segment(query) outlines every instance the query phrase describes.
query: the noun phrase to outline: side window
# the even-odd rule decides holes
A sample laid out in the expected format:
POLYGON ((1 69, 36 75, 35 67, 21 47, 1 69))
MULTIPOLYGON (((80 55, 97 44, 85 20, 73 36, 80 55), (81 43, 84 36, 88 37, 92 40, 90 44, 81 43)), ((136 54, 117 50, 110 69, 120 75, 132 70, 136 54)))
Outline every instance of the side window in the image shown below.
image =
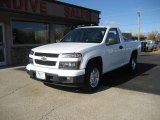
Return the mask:
POLYGON ((116 28, 111 28, 108 33, 108 35, 106 40, 106 44, 110 45, 115 44, 121 43, 120 42, 120 40, 118 32, 116 28))
POLYGON ((124 41, 128 41, 128 37, 127 39, 124 35, 123 37, 124 41))

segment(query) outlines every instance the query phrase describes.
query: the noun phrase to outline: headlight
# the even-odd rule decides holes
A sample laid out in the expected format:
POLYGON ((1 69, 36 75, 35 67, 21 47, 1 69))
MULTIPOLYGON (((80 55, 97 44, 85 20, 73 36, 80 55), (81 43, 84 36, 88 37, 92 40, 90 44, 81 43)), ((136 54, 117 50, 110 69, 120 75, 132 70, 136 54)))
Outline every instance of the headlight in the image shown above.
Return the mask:
POLYGON ((60 62, 59 65, 59 69, 70 69, 75 70, 79 69, 80 65, 80 62, 60 62))
POLYGON ((67 54, 62 54, 61 58, 62 57, 63 58, 81 58, 82 55, 79 53, 65 53, 67 54))
POLYGON ((31 50, 30 53, 30 55, 33 55, 34 53, 35 52, 31 50))

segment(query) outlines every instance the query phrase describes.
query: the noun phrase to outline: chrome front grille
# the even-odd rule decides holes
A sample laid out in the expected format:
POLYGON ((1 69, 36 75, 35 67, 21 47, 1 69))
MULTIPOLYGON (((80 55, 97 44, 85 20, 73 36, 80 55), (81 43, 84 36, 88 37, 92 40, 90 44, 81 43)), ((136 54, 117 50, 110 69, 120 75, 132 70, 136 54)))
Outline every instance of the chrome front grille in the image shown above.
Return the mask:
POLYGON ((59 54, 45 53, 43 53, 35 52, 34 56, 36 57, 40 57, 39 58, 35 58, 34 60, 36 64, 40 65, 51 66, 55 66, 57 61, 56 60, 54 61, 48 60, 48 58, 58 58, 59 54))
POLYGON ((41 65, 51 66, 55 66, 56 64, 56 62, 54 61, 46 61, 35 59, 35 63, 41 65))
POLYGON ((43 53, 35 52, 35 56, 39 56, 43 57, 41 56, 49 57, 58 58, 59 54, 46 53, 43 53))

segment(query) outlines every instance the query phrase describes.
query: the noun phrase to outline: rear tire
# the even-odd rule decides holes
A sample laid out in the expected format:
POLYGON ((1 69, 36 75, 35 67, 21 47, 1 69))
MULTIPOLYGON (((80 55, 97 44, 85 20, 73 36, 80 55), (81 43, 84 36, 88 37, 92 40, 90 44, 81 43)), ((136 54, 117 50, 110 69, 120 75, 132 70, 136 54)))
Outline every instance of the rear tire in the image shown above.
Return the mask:
POLYGON ((87 92, 91 92, 95 91, 98 87, 100 82, 100 78, 101 72, 100 68, 97 64, 93 63, 91 64, 89 64, 86 69, 85 80, 84 90, 87 92))
POLYGON ((137 65, 137 55, 136 54, 132 54, 132 56, 131 56, 129 64, 127 65, 129 72, 133 73, 134 72, 136 71, 137 65))

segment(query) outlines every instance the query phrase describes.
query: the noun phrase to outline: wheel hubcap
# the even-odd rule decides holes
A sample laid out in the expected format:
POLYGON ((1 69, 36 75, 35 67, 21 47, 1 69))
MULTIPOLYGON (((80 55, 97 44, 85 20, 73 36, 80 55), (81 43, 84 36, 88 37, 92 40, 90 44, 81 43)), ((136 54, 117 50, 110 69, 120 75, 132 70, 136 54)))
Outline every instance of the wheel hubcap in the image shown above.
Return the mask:
POLYGON ((136 59, 132 59, 132 70, 135 70, 136 66, 136 59))
POLYGON ((97 86, 99 82, 99 78, 100 74, 99 76, 99 70, 96 68, 95 68, 91 71, 90 78, 90 84, 92 88, 98 87, 97 86))

